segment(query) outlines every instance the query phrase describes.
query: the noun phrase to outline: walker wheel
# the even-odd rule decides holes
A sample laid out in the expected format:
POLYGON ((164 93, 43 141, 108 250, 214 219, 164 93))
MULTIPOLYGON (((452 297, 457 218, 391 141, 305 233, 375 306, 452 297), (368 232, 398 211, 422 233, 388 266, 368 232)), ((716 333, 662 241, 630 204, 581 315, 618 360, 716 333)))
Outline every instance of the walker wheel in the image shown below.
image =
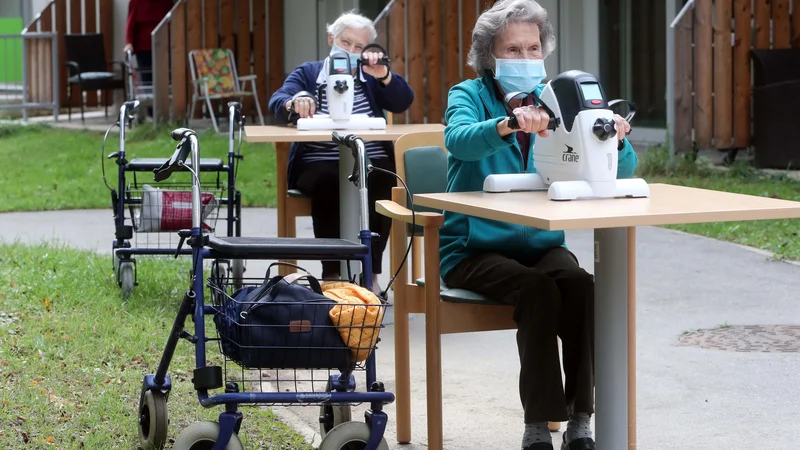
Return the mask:
POLYGON ((234 290, 241 288, 243 282, 245 269, 244 265, 244 261, 240 259, 233 259, 231 266, 231 280, 234 290))
MULTIPOLYGON (((193 423, 181 431, 173 446, 173 450, 211 450, 216 442, 220 432, 220 426, 218 422, 212 421, 202 421, 193 423)), ((224 450, 243 450, 244 448, 237 434, 233 433, 224 450)))
POLYGON ((119 281, 122 291, 122 296, 123 300, 129 299, 133 292, 135 283, 134 278, 134 270, 133 263, 129 261, 120 261, 119 268, 119 281))
POLYGON ((144 402, 139 409, 139 424, 138 424, 140 447, 144 450, 162 450, 167 442, 168 423, 169 423, 167 411, 166 396, 161 391, 147 390, 144 395, 144 402))
MULTIPOLYGON (((372 430, 366 423, 360 422, 346 422, 333 427, 320 443, 319 450, 361 450, 365 448, 371 434, 372 430)), ((383 436, 377 447, 377 450, 389 450, 387 442, 383 436)))
MULTIPOLYGON (((324 404, 320 406, 320 415, 319 419, 320 423, 320 431, 321 437, 325 437, 334 427, 340 424, 351 421, 351 410, 350 405, 324 404)), ((325 392, 331 392, 332 388, 330 381, 327 381, 325 392)))

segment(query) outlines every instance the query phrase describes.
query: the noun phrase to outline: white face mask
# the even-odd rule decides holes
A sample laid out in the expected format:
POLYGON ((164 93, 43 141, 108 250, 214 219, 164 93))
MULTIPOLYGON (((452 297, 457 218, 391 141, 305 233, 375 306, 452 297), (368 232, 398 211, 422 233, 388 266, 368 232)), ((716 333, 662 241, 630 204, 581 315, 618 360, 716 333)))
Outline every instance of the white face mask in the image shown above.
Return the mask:
POLYGON ((540 59, 496 59, 495 77, 506 93, 517 91, 526 92, 532 92, 546 76, 544 61, 540 59))
POLYGON ((350 53, 340 47, 334 42, 329 55, 333 55, 335 53, 344 53, 349 55, 350 60, 350 64, 351 70, 355 70, 357 66, 357 61, 361 58, 361 54, 350 53))

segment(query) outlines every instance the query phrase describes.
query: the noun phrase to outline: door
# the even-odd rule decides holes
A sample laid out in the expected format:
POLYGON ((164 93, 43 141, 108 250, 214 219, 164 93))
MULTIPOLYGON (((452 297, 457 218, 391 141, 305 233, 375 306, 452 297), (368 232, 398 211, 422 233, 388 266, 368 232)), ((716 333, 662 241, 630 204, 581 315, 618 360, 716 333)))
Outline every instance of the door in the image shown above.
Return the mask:
POLYGON ((600 0, 599 17, 600 59, 600 79, 608 98, 623 98, 636 103, 637 111, 633 126, 660 128, 666 127, 666 9, 663 3, 634 0, 600 0))

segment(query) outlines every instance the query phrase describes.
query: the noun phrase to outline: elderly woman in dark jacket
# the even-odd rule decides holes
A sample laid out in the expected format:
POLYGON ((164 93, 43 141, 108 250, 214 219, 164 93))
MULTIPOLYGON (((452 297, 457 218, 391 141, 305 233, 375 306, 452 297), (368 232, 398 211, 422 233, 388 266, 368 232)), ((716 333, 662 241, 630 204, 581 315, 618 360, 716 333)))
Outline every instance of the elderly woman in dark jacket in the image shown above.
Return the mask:
MULTIPOLYGON (((312 218, 315 237, 320 238, 340 238, 339 221, 339 197, 338 146, 331 141, 295 143, 291 145, 288 174, 289 189, 298 189, 311 199, 312 218)), ((401 113, 407 110, 414 100, 414 92, 406 81, 398 74, 390 71, 386 65, 362 65, 362 73, 353 74, 361 80, 354 88, 353 114, 367 114, 371 117, 384 117, 384 109, 393 113, 401 113)), ((326 83, 326 60, 304 63, 295 69, 270 99, 269 108, 280 123, 288 123, 290 111, 302 118, 311 117, 316 113, 328 113, 325 97, 319 99, 320 109, 316 110, 316 100, 302 93, 317 93, 326 83)), ((352 68, 359 57, 376 63, 384 54, 372 51, 362 52, 365 47, 376 39, 377 33, 370 19, 354 13, 345 13, 328 27, 328 43, 331 47, 331 53, 345 52, 349 54, 352 68)), ((376 276, 382 272, 382 256, 386 246, 391 226, 391 219, 375 213, 375 200, 389 199, 396 180, 390 175, 374 170, 369 176, 370 230, 380 235, 373 247, 373 291, 380 292, 376 276)), ((392 142, 366 142, 366 149, 372 165, 395 172, 392 142)), ((339 278, 339 262, 323 261, 322 278, 339 278)))

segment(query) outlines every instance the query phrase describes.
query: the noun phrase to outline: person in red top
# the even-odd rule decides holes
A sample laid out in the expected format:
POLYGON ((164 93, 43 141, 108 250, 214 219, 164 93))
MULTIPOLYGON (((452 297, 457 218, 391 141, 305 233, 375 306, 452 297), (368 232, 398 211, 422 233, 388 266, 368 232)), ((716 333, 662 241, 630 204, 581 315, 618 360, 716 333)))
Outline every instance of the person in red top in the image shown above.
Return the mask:
POLYGON ((141 84, 150 84, 152 79, 152 43, 151 34, 154 29, 171 9, 174 4, 173 0, 130 0, 126 28, 126 44, 123 51, 131 50, 137 60, 137 66, 141 74, 141 84))

